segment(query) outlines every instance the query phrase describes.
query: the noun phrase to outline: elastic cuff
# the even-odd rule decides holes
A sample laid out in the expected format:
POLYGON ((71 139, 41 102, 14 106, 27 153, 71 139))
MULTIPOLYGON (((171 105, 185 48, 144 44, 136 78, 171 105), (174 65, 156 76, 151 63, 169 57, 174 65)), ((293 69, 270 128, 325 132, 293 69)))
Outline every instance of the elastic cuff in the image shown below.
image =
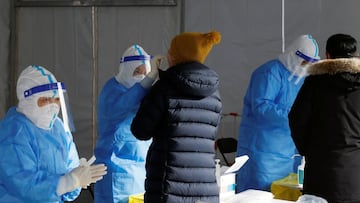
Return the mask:
POLYGON ((57 188, 57 192, 58 196, 60 196, 68 192, 70 192, 77 188, 76 187, 78 180, 72 173, 68 173, 63 176, 60 177, 57 188))

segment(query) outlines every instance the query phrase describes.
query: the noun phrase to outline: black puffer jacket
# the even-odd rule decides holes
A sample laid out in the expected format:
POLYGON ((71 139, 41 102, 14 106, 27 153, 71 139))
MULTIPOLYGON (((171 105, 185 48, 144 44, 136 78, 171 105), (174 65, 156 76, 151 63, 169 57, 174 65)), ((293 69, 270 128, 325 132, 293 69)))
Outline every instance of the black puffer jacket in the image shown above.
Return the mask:
POLYGON ((323 197, 330 203, 360 203, 360 88, 360 59, 341 59, 325 60, 313 65, 309 70, 310 74, 305 80, 303 85, 294 103, 289 116, 289 120, 293 139, 300 153, 305 156, 306 160, 304 182, 304 194, 311 194, 323 197))
POLYGON ((219 191, 216 183, 214 158, 215 154, 214 147, 214 142, 220 118, 220 114, 222 106, 218 90, 219 79, 217 74, 212 70, 202 64, 193 62, 179 65, 170 68, 164 72, 160 72, 160 79, 153 87, 148 95, 144 99, 136 116, 133 121, 131 128, 132 132, 138 139, 145 140, 152 138, 153 141, 148 152, 146 163, 145 200, 146 203, 159 203, 163 202, 178 203, 194 203, 198 200, 206 202, 219 202, 219 191))

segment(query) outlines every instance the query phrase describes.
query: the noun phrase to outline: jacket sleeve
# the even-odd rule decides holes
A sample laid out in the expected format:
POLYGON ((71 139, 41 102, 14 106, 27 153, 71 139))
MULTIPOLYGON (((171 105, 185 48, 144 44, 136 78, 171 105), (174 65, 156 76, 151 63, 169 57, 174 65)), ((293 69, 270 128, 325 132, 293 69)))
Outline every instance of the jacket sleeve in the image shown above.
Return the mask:
POLYGON ((289 120, 289 124, 291 132, 291 135, 296 146, 298 150, 301 155, 306 155, 306 139, 309 134, 310 128, 312 107, 311 104, 311 86, 310 82, 307 77, 304 83, 299 92, 288 116, 289 120))
POLYGON ((165 99, 164 90, 161 89, 161 86, 158 82, 151 90, 149 94, 143 100, 137 113, 132 122, 131 126, 131 130, 133 134, 137 139, 142 140, 148 140, 158 135, 159 128, 161 127, 161 123, 164 123, 163 119, 166 119, 165 110, 166 112, 165 99))

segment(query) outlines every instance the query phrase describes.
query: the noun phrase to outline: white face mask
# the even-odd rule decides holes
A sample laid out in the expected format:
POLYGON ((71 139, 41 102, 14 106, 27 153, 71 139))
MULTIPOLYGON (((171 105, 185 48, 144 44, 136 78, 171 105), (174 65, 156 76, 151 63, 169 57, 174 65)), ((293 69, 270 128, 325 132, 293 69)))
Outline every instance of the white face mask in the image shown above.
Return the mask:
POLYGON ((122 84, 126 87, 129 88, 136 84, 137 83, 141 82, 145 77, 145 75, 136 75, 134 76, 132 75, 134 71, 130 72, 131 71, 125 72, 125 71, 121 73, 123 74, 119 74, 115 76, 116 80, 122 84))
POLYGON ((135 81, 136 82, 141 82, 145 77, 145 75, 135 75, 137 76, 133 76, 133 78, 135 81))
POLYGON ((60 108, 57 104, 52 103, 41 107, 39 107, 35 110, 35 114, 42 115, 37 117, 36 121, 36 123, 35 124, 39 127, 45 129, 51 129, 57 116, 59 112, 60 108))
POLYGON ((29 98, 26 100, 22 100, 19 104, 18 111, 23 113, 24 114, 38 127, 46 130, 51 129, 58 114, 60 110, 60 108, 57 104, 53 103, 50 103, 40 107, 37 104, 37 99, 40 97, 32 97, 34 98, 29 98))

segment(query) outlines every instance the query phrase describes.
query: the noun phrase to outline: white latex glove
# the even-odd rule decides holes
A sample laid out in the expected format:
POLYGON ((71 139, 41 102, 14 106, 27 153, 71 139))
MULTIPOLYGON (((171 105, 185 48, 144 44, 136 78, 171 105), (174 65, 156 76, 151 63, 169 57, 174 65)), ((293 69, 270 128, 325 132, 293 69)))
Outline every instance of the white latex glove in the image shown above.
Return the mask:
POLYGON ((87 162, 85 158, 81 158, 79 167, 75 168, 70 172, 60 177, 60 178, 57 189, 57 194, 60 196, 65 193, 73 191, 77 188, 81 187, 85 188, 92 183, 94 183, 102 179, 102 177, 108 172, 106 171, 107 167, 103 164, 101 164, 91 165, 95 162, 95 156, 91 157, 87 162))
POLYGON ((70 172, 70 174, 75 181, 75 185, 79 187, 80 186, 84 188, 85 188, 92 183, 94 183, 102 179, 103 175, 107 174, 106 167, 104 164, 96 164, 98 165, 84 166, 80 166, 74 169, 70 172))
POLYGON ((86 158, 80 158, 80 166, 88 166, 92 165, 95 161, 96 159, 94 155, 87 161, 86 158))
POLYGON ((165 56, 159 55, 155 55, 150 61, 151 66, 151 70, 150 72, 147 76, 155 80, 158 77, 159 71, 160 66, 162 62, 163 61, 165 60, 165 56))

